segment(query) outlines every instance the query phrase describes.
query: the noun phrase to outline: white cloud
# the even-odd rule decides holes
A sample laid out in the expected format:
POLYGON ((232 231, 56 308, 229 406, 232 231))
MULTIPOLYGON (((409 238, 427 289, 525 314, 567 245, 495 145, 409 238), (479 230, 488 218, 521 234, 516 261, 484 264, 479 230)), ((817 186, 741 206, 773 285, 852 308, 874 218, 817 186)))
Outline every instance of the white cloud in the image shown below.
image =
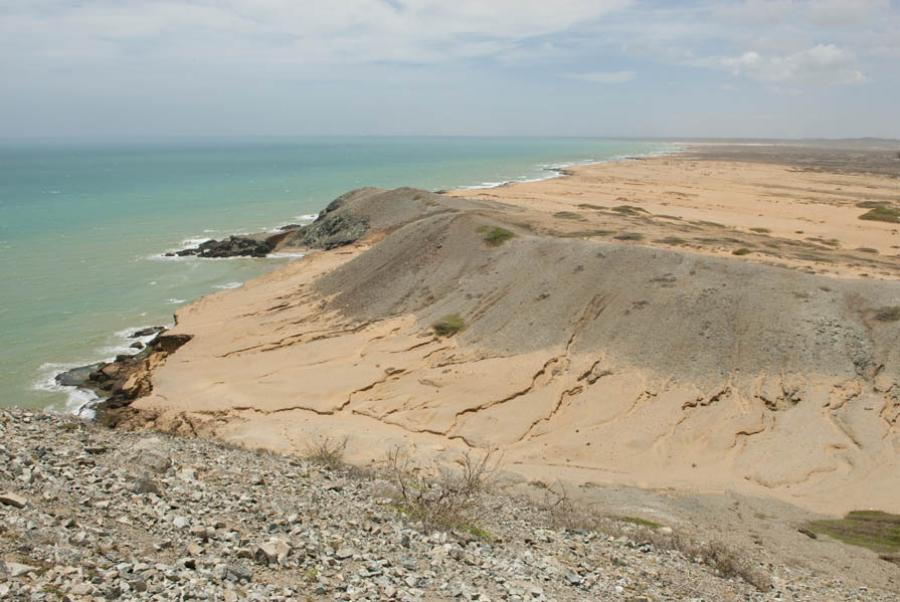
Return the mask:
POLYGON ((602 84, 614 84, 625 83, 634 80, 636 76, 635 72, 624 70, 623 71, 591 72, 566 74, 567 78, 586 82, 602 84))
POLYGON ((722 58, 714 61, 738 76, 745 76, 764 83, 793 85, 798 84, 849 84, 865 82, 866 78, 856 66, 852 54, 832 44, 820 44, 795 53, 782 56, 767 56, 755 51, 748 51, 738 56, 722 58))
POLYGON ((33 3, 18 2, 0 9, 0 51, 12 47, 45 56, 95 56, 138 47, 140 52, 152 55, 195 53, 208 57, 217 53, 299 63, 396 61, 401 62, 432 62, 497 55, 526 40, 563 32, 573 27, 593 21, 631 4, 631 0, 560 0, 552 3, 541 0, 304 0, 201 0, 189 3, 166 0, 88 0, 78 3, 47 0, 33 3))

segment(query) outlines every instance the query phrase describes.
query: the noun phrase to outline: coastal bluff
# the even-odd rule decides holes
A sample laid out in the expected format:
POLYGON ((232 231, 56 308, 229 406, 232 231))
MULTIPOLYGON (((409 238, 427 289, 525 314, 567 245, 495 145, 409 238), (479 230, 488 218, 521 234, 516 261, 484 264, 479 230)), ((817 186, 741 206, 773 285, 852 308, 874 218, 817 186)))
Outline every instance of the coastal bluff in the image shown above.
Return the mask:
MULTIPOLYGON (((150 428, 298 454, 314 440, 347 437, 347 458, 361 464, 378 461, 391 449, 402 445, 424 464, 470 451, 501 451, 506 469, 532 481, 610 484, 775 497, 810 510, 835 514, 862 507, 898 512, 900 496, 900 283, 888 276, 897 268, 896 258, 702 219, 681 217, 672 205, 666 214, 635 196, 623 200, 585 193, 546 200, 533 187, 585 184, 577 173, 554 184, 527 184, 478 193, 364 189, 342 196, 311 225, 288 234, 281 244, 307 249, 307 256, 235 290, 208 296, 177 311, 177 326, 166 334, 191 338, 152 367, 149 390, 131 403, 103 412, 105 421, 126 428, 150 428), (859 277, 860 270, 885 277, 859 277)), ((664 160, 653 159, 611 169, 661 169, 664 160)), ((881 237, 890 248, 891 226, 863 223, 881 237)))

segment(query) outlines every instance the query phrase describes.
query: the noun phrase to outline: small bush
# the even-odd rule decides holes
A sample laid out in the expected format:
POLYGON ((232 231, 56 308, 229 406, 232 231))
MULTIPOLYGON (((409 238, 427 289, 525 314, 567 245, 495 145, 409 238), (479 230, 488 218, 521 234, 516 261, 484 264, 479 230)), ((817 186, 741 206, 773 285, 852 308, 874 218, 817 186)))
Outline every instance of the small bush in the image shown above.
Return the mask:
POLYGON ((879 206, 872 209, 858 217, 862 220, 877 221, 892 223, 900 223, 900 209, 884 206, 879 206))
POLYGON ((766 234, 770 233, 771 231, 770 229, 763 227, 752 227, 754 228, 750 228, 750 230, 757 233, 766 234))
POLYGON ((877 249, 868 247, 859 247, 856 251, 871 254, 878 254, 879 252, 877 249))
POLYGON ((344 456, 348 440, 344 438, 337 441, 333 441, 329 438, 325 438, 314 444, 308 449, 307 458, 310 461, 333 470, 344 467, 344 456))
POLYGON ((900 306, 891 306, 889 307, 884 307, 877 310, 874 315, 876 320, 884 322, 891 322, 900 321, 900 306))
POLYGON ((489 246, 494 247, 500 246, 509 240, 515 237, 515 234, 511 231, 501 227, 495 226, 493 227, 483 227, 478 230, 483 234, 483 239, 489 246))
POLYGON ((465 324, 463 318, 457 314, 449 314, 431 326, 438 337, 447 337, 452 336, 463 330, 465 328, 465 324))
POLYGON ((411 468, 408 454, 398 446, 389 452, 385 462, 388 476, 395 488, 397 510, 405 517, 425 530, 441 529, 463 531, 480 538, 491 539, 491 534, 475 525, 480 498, 490 487, 499 465, 499 459, 495 460, 493 452, 488 451, 480 459, 468 452, 461 457, 461 471, 442 470, 437 478, 427 479, 419 476, 411 468))
POLYGON ((752 253, 751 249, 745 247, 741 247, 733 251, 732 252, 733 255, 740 256, 748 255, 748 254, 752 253))
POLYGON ((624 232, 619 234, 614 237, 616 240, 629 241, 638 241, 643 240, 644 237, 643 234, 631 232, 624 232))

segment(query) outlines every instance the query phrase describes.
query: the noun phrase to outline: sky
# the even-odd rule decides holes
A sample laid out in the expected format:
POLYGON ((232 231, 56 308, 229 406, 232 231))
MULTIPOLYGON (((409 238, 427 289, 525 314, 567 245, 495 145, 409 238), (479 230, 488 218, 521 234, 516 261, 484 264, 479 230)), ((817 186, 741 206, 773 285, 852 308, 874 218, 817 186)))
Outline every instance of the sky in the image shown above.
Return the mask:
POLYGON ((900 137, 900 0, 266 0, 0 0, 0 138, 297 135, 424 135, 666 137, 900 137))

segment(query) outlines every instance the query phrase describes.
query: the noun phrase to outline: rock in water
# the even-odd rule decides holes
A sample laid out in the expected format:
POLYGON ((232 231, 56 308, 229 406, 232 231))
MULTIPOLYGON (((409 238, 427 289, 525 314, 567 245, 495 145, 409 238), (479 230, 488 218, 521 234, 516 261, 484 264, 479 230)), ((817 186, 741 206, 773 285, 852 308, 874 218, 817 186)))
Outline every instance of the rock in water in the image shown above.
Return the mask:
POLYGON ((167 253, 167 256, 196 256, 204 258, 221 258, 245 256, 254 257, 264 257, 273 250, 274 246, 267 240, 259 240, 247 237, 231 236, 222 240, 210 240, 202 243, 196 247, 172 253, 167 253))
POLYGON ((81 387, 90 380, 91 374, 105 365, 105 363, 101 362, 93 364, 74 368, 56 375, 55 379, 58 384, 65 386, 81 387))
POLYGON ((158 334, 165 331, 167 329, 162 326, 153 326, 145 328, 136 331, 129 335, 129 338, 141 338, 158 334))

